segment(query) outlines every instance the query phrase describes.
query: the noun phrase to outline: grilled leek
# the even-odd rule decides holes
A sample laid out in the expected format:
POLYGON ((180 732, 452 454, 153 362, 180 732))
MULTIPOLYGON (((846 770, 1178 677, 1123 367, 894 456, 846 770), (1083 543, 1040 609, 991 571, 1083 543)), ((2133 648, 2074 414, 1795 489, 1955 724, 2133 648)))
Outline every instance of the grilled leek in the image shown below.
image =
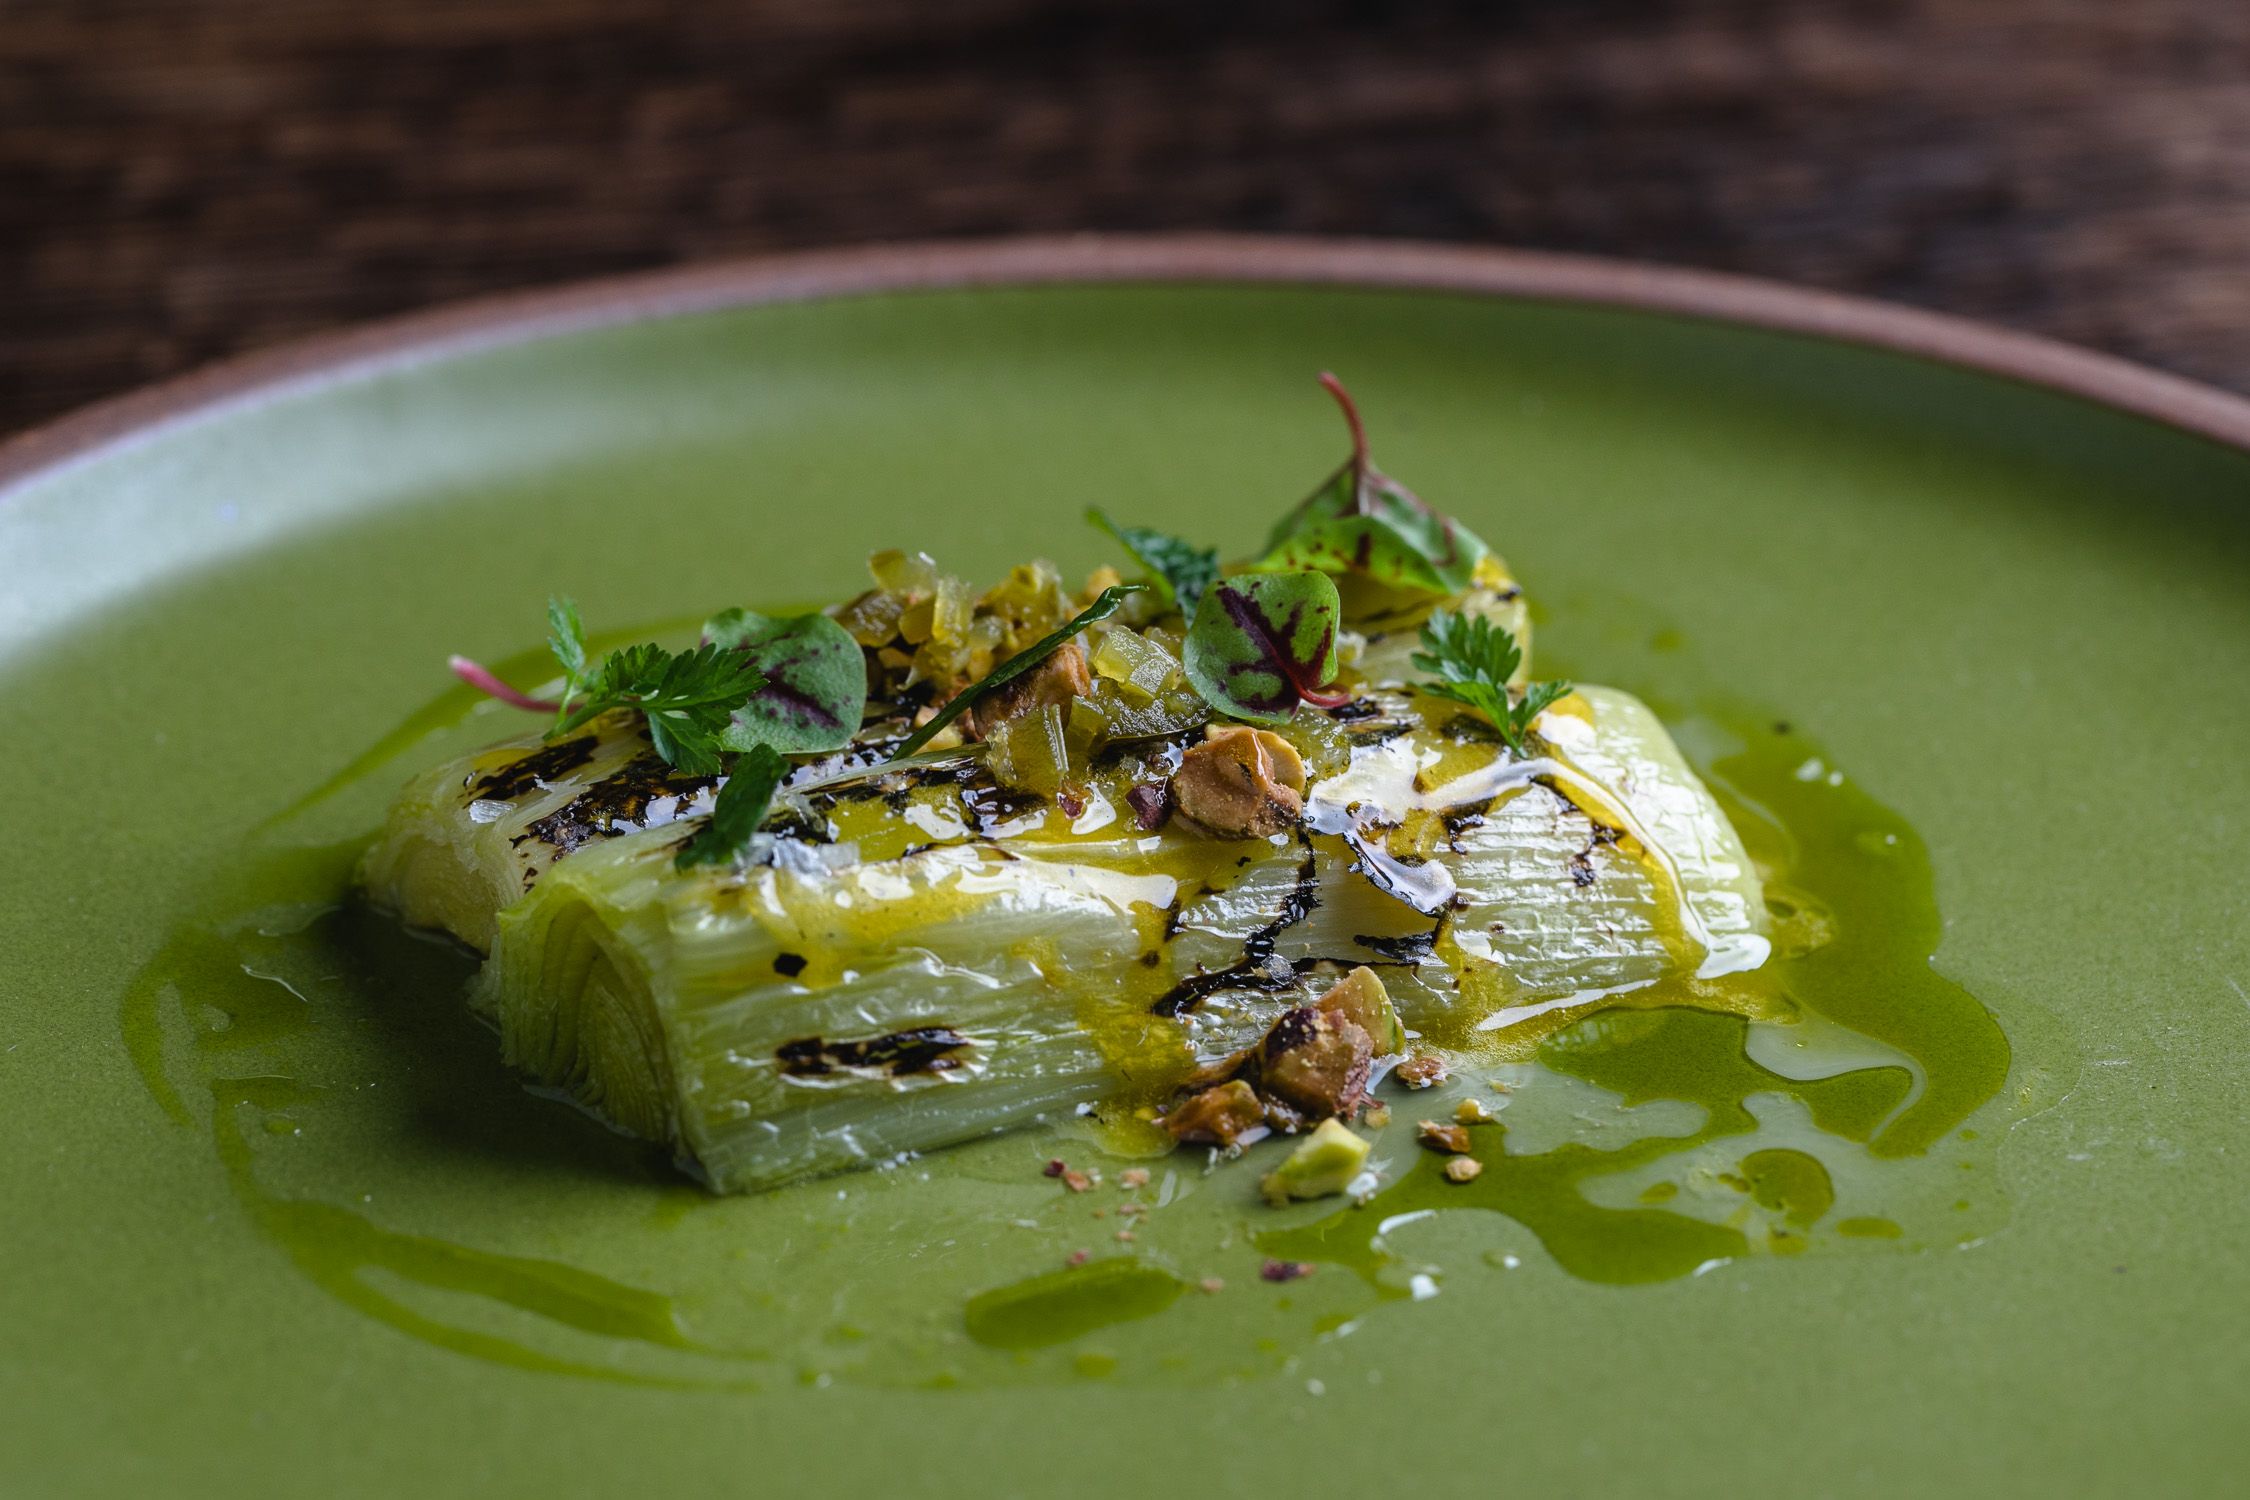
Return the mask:
MULTIPOLYGON (((1175 1138, 1224 1142, 1353 1114, 1405 1042, 1504 1045, 1523 1023, 1656 981, 1756 967, 1766 953, 1759 881, 1732 828, 1648 709, 1623 692, 1555 686, 1531 698, 1524 600, 1498 559, 1368 467, 1360 451, 1275 548, 1290 567, 1270 589, 1150 566, 1169 584, 1094 622, 1072 613, 1115 575, 1072 597, 1049 566, 1031 565, 980 598, 920 557, 878 556, 874 589, 829 612, 864 655, 869 696, 858 734, 825 754, 801 755, 737 859, 685 864, 680 850, 706 824, 726 775, 681 772, 613 672, 619 705, 431 769, 407 787, 361 872, 367 890, 409 923, 445 932, 487 955, 472 997, 513 1065, 636 1133, 668 1144, 716 1190, 741 1191, 896 1158, 1068 1111, 1167 1124, 1175 1138), (1509 654, 1481 668, 1482 694, 1417 689, 1418 632, 1440 608, 1493 623, 1509 654), (911 728, 960 713, 924 754, 892 760, 911 728), (1014 660, 1006 686, 980 695, 983 675, 1014 660)), ((559 642, 569 706, 584 660, 559 642)))

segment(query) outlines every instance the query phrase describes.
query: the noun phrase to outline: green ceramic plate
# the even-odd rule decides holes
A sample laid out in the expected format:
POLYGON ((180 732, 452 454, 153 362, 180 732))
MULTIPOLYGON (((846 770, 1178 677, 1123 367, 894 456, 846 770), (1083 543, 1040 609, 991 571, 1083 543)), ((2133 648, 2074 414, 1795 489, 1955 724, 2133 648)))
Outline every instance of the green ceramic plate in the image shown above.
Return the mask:
POLYGON ((83 416, 0 456, 0 1122, 0 1491, 13 1495, 1146 1493, 1977 1494, 2235 1493, 2250 1452, 2249 924, 2241 868, 2250 808, 2250 409, 2212 391, 1942 320, 1700 278, 1472 253, 1195 241, 886 252, 693 273, 466 310, 261 360, 83 416), (1944 927, 1936 967, 1989 1005, 2014 1048, 2006 1089, 1912 1168, 1920 1205, 1895 1243, 1816 1231, 1803 1254, 1738 1254, 1639 1286, 1574 1273, 1520 1221, 1482 1212, 1397 1230, 1402 1276, 1264 1285, 1214 1178, 1177 1187, 1201 1241, 1159 1229, 1100 1298, 1027 1320, 977 1293, 1020 1285, 1063 1212, 1028 1143, 1005 1140, 771 1199, 705 1204, 636 1148, 511 1083, 456 1011, 457 964, 433 948, 307 969, 301 932, 242 933, 215 959, 193 925, 260 850, 347 839, 412 765, 492 726, 425 716, 447 651, 521 652, 553 587, 619 625, 844 591, 871 548, 926 544, 978 575, 1039 550, 1078 570, 1101 558, 1084 504, 1245 546, 1338 455, 1316 369, 1344 371, 1369 409, 1385 464, 1496 540, 1533 590, 1549 659, 1651 695, 1706 761, 1724 724, 1781 716, 1924 839, 1944 927), (388 735, 398 758, 272 824, 388 735))

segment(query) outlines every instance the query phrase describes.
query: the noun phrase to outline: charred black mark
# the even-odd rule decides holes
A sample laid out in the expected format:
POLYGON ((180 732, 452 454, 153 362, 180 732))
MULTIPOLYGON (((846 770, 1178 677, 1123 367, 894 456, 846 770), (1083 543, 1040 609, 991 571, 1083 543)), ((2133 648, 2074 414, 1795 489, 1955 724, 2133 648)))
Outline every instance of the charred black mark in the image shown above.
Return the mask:
POLYGON ((818 1077, 841 1071, 876 1071, 893 1078, 952 1070, 961 1062, 950 1054, 970 1044, 970 1038, 948 1027, 932 1026, 904 1030, 865 1040, 828 1042, 817 1036, 786 1042, 774 1054, 783 1072, 791 1077, 818 1077))
POLYGON ((961 791, 961 800, 975 821, 975 831, 982 836, 992 837, 999 826, 1043 807, 1046 800, 1034 793, 1012 791, 995 786, 970 786, 961 791))
POLYGON ((1443 924, 1426 932, 1399 936, 1384 936, 1365 934, 1354 934, 1354 942, 1395 962, 1406 964, 1416 964, 1432 955, 1437 937, 1443 924))
POLYGON ((593 756, 598 746, 598 736, 587 734, 536 748, 508 764, 467 780, 470 800, 513 801, 538 788, 550 784, 585 765, 593 756))
POLYGON ((1580 888, 1591 887, 1597 881, 1597 873, 1591 857, 1596 849, 1616 843, 1620 836, 1618 830, 1597 822, 1592 824, 1587 843, 1584 848, 1571 856, 1566 867, 1573 882, 1580 888))
POLYGON ((802 973, 807 966, 807 959, 802 955, 784 952, 776 956, 772 965, 775 972, 786 978, 793 978, 802 973))
MULTIPOLYGON (((1268 992, 1285 988, 1295 980, 1297 967, 1275 954, 1278 939, 1285 930, 1304 921, 1318 906, 1318 861, 1309 839, 1301 830, 1297 838, 1303 853, 1295 884, 1276 917, 1243 940, 1244 959, 1224 970, 1186 978, 1154 1003, 1152 1012, 1173 1017, 1191 1012, 1210 994, 1229 989, 1248 989, 1268 992)), ((1176 914, 1166 931, 1177 930, 1176 914)))
POLYGON ((1331 717, 1339 721, 1347 723, 1381 717, 1386 711, 1380 703, 1369 697, 1357 697, 1330 711, 1331 717))
POLYGON ((615 837, 645 825, 650 806, 662 797, 674 797, 676 811, 684 811, 698 793, 716 784, 716 776, 679 776, 652 752, 643 752, 553 813, 530 823, 524 832, 511 839, 512 846, 535 840, 564 855, 596 838, 615 837))
POLYGON ((1290 987, 1296 980, 1296 966, 1269 951, 1262 955, 1253 956, 1223 970, 1192 976, 1182 981, 1155 1002, 1152 1013, 1174 1017, 1191 1013, 1211 994, 1233 990, 1272 992, 1290 987))
POLYGON ((1453 741, 1492 744, 1505 744, 1504 738, 1496 727, 1478 715, 1463 712, 1455 714, 1441 726, 1440 732, 1453 741))

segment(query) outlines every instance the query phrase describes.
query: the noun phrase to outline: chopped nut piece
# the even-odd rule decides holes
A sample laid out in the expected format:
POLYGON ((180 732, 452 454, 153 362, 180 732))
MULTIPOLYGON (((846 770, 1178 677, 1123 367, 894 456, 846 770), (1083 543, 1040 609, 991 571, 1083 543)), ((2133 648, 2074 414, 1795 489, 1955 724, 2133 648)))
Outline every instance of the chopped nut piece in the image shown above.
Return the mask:
POLYGON ((1463 1125, 1424 1120, 1417 1123, 1417 1140, 1425 1149, 1457 1156, 1467 1154, 1471 1148, 1467 1130, 1463 1125))
POLYGON ((1262 1179, 1261 1188, 1268 1203, 1278 1206, 1289 1202, 1330 1196, 1343 1192, 1364 1167, 1371 1149, 1370 1144, 1334 1119, 1326 1119, 1277 1168, 1262 1179))
POLYGON ((965 720, 976 738, 984 739, 1001 724, 1048 706, 1063 708, 1092 689, 1084 649, 1074 640, 1063 645, 1023 675, 983 696, 967 713, 965 720))
POLYGON ((1465 1097, 1458 1103, 1455 1113, 1455 1121, 1462 1125, 1473 1125, 1493 1123, 1497 1117, 1479 1100, 1472 1097, 1465 1097))
POLYGON ((1073 1170, 1066 1170, 1062 1175, 1062 1181, 1069 1191, 1075 1193, 1083 1193, 1089 1190, 1092 1184, 1091 1180, 1086 1174, 1073 1170))
POLYGON ((1285 831, 1301 820, 1306 779, 1303 763, 1293 746, 1276 734, 1243 726, 1207 726, 1205 742, 1188 749, 1170 785, 1180 815, 1201 832, 1220 838, 1264 838, 1285 831))
POLYGON ((1129 1243, 1135 1241, 1135 1233, 1130 1229, 1121 1229, 1116 1232, 1115 1238, 1120 1242, 1129 1243))
POLYGON ((1198 1284, 1200 1290, 1207 1294, 1215 1294, 1224 1289, 1225 1284, 1222 1278, 1213 1276, 1203 1278, 1198 1284))
POLYGON ((1232 1147, 1247 1133, 1264 1125, 1264 1109, 1249 1083, 1236 1079, 1201 1090, 1178 1103, 1159 1122, 1178 1140, 1232 1147))
POLYGON ((1311 1275, 1315 1269, 1314 1265, 1305 1262, 1268 1259, 1263 1262, 1260 1271, 1261 1279, 1269 1282, 1284 1283, 1311 1275))
POLYGON ((1470 1156, 1454 1156, 1445 1163, 1443 1172, 1448 1181, 1457 1184, 1467 1183, 1481 1174, 1483 1167, 1481 1162, 1470 1156))
POLYGON ((1135 785, 1127 791, 1125 800, 1132 812, 1136 826, 1144 831, 1153 831, 1161 827, 1170 815, 1172 808, 1171 788, 1168 782, 1149 782, 1135 785))
POLYGON ((1376 1055, 1383 1056, 1402 1050, 1405 1043, 1405 1034, 1383 981, 1371 969, 1361 966, 1355 968, 1315 1002, 1316 1008, 1352 1022, 1368 1033, 1373 1042, 1376 1055))
POLYGON ((1149 1211, 1149 1205, 1138 1202, 1129 1202, 1119 1206, 1118 1212, 1121 1217, 1132 1217, 1144 1214, 1149 1211))
POLYGON ((1365 1097, 1375 1045, 1366 1031, 1352 1021, 1325 1010, 1302 1006, 1285 1011, 1270 1029, 1259 1050, 1260 1075, 1267 1094, 1314 1117, 1353 1115, 1365 1097))
POLYGON ((1370 1127, 1377 1128, 1386 1127, 1390 1122, 1392 1112, 1386 1103, 1377 1102, 1370 1105, 1366 1110, 1363 1118, 1370 1127))
POLYGON ((1124 1170, 1118 1179, 1120 1187, 1130 1190, 1145 1186, 1150 1180, 1150 1173, 1147 1169, 1135 1167, 1124 1170))
POLYGON ((1445 1080, 1449 1071, 1446 1060, 1434 1054, 1422 1053, 1410 1057, 1398 1065, 1393 1074, 1400 1082, 1413 1089, 1425 1089, 1445 1080))

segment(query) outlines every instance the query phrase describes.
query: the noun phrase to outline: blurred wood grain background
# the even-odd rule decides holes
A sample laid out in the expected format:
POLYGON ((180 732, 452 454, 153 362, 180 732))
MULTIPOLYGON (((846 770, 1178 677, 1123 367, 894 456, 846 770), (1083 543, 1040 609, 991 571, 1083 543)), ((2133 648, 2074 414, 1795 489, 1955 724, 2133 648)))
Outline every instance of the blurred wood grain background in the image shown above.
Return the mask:
POLYGON ((217 356, 444 299, 637 267, 819 244, 1025 231, 1190 228, 1422 237, 1640 257, 1758 274, 1986 317, 2250 391, 2250 0, 1533 0, 1393 5, 1329 0, 765 0, 0 0, 0 432, 217 356))

